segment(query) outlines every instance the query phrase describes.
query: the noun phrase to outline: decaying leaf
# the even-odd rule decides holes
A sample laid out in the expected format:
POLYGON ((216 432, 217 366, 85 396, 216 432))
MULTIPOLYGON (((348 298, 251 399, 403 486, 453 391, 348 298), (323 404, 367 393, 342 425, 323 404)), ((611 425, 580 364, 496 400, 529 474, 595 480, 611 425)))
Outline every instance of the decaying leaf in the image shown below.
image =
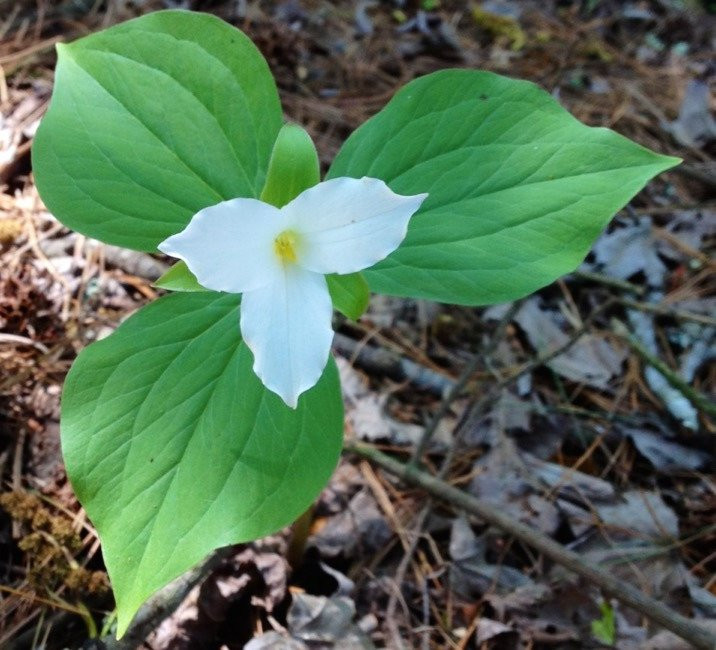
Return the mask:
POLYGON ((293 601, 288 613, 288 627, 292 636, 310 644, 312 648, 317 647, 336 648, 340 650, 368 650, 373 648, 373 644, 352 621, 355 614, 355 605, 351 599, 342 596, 330 598, 305 594, 294 594, 293 601))
MULTIPOLYGON (((573 381, 587 384, 600 389, 607 389, 612 378, 620 373, 622 364, 626 357, 626 351, 595 335, 585 334, 564 352, 547 363, 550 368, 562 376, 573 381)), ((543 309, 537 297, 526 301, 517 313, 515 320, 527 335, 531 344, 539 354, 548 354, 569 342, 569 336, 559 324, 560 316, 555 312, 543 309)))
POLYGON ((351 499, 345 510, 334 516, 327 519, 322 528, 309 538, 309 545, 315 546, 320 552, 322 556, 327 558, 334 557, 340 554, 350 557, 359 551, 363 553, 374 551, 380 548, 390 539, 392 532, 376 502, 367 489, 363 489, 351 499))
POLYGON ((252 619, 257 616, 271 614, 287 597, 288 564, 285 558, 286 540, 279 535, 270 537, 238 550, 236 554, 225 560, 201 585, 192 590, 177 610, 158 627, 151 637, 151 647, 157 650, 191 650, 199 644, 211 640, 220 628, 229 627, 232 640, 236 643, 244 643, 253 636, 252 619))
POLYGON ((478 647, 480 647, 487 642, 492 640, 497 641, 499 637, 500 648, 504 648, 504 650, 519 649, 519 633, 511 627, 500 622, 485 618, 481 618, 477 623, 475 640, 478 647))
POLYGON ((711 113, 710 100, 710 90, 707 83, 698 79, 692 79, 687 86, 677 119, 668 124, 664 125, 680 144, 692 147, 700 146, 716 138, 716 121, 711 113))
MULTIPOLYGON (((346 406, 346 419, 354 435, 361 440, 376 441, 386 441, 398 445, 416 444, 422 435, 424 427, 414 424, 400 421, 390 416, 385 409, 390 395, 370 390, 365 379, 345 360, 338 356, 337 360, 346 406)), ((443 447, 449 442, 451 429, 447 422, 443 420, 432 439, 433 446, 443 447)))
POLYGON ((470 491, 479 498, 498 506, 515 518, 531 525, 548 534, 552 534, 559 525, 559 513, 555 505, 538 494, 539 485, 534 479, 525 459, 528 455, 519 453, 512 439, 503 438, 498 445, 476 463, 476 473, 470 485, 470 491))
POLYGON ((586 264, 588 269, 600 271, 615 278, 628 279, 642 272, 649 286, 662 288, 666 268, 657 253, 657 240, 654 233, 652 220, 647 215, 633 219, 619 218, 614 220, 612 227, 599 238, 592 248, 593 262, 586 264))
POLYGON ((703 467, 709 460, 709 456, 706 452, 688 447, 678 442, 668 439, 664 433, 658 433, 637 427, 619 426, 618 429, 624 436, 629 438, 639 452, 643 456, 660 472, 670 472, 686 470, 697 470, 703 467))
POLYGON ((489 563, 485 558, 486 544, 484 537, 478 538, 464 517, 457 517, 453 523, 450 540, 449 550, 452 561, 450 568, 450 579, 452 591, 463 598, 470 599, 481 596, 496 589, 498 593, 510 592, 531 585, 532 581, 522 572, 510 566, 489 563))
POLYGON ((671 542, 678 537, 678 520, 673 510, 666 505, 661 497, 656 492, 640 491, 628 491, 621 496, 619 502, 612 504, 595 504, 595 508, 602 524, 607 527, 609 536, 612 540, 639 539, 654 541, 666 540, 671 542))

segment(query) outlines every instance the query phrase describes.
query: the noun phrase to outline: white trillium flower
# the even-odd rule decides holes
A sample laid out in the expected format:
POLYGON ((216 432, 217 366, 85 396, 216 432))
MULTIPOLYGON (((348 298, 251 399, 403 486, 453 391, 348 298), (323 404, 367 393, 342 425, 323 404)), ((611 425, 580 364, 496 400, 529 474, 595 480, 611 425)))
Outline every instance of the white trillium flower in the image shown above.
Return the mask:
POLYGON ((202 286, 212 290, 243 294, 240 309, 240 327, 242 336, 254 355, 254 371, 266 387, 280 396, 288 406, 295 408, 300 395, 318 382, 328 360, 332 341, 332 303, 324 274, 350 274, 370 267, 393 252, 405 237, 410 219, 428 195, 403 196, 395 193, 381 180, 365 177, 361 179, 343 177, 322 182, 306 190, 281 209, 256 199, 236 198, 199 210, 184 230, 159 244, 160 251, 184 261, 202 286))

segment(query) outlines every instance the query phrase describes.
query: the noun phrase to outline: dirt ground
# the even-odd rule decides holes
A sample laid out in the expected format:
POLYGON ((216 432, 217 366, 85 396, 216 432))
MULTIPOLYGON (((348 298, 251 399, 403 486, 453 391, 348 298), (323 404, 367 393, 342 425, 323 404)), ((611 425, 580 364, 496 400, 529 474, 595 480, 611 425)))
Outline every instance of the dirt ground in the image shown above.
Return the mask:
MULTIPOLYGON (((59 398, 64 377, 79 349, 112 331, 123 318, 159 294, 151 283, 169 266, 166 258, 112 248, 68 231, 44 208, 33 183, 30 156, 32 137, 51 97, 56 44, 150 11, 177 6, 214 13, 245 31, 263 52, 277 80, 286 116, 312 132, 325 168, 349 133, 381 108, 400 86, 419 75, 447 67, 481 68, 537 82, 586 124, 607 126, 656 151, 682 157, 685 164, 656 178, 614 220, 578 271, 514 305, 474 309, 376 295, 360 323, 341 322, 335 346, 345 392, 347 441, 363 441, 404 461, 422 444, 424 469, 529 525, 688 617, 716 622, 715 345, 714 246, 716 230, 716 125, 713 114, 715 21, 713 4, 674 0, 494 1, 467 3, 446 0, 329 2, 315 1, 0 0, 0 648, 99 648, 111 630, 113 603, 95 532, 66 480, 59 449, 59 398), (655 360, 664 363, 673 388, 654 367, 655 360)), ((156 619, 142 648, 162 649, 372 648, 630 648, 670 650, 689 646, 502 530, 404 484, 357 454, 346 453, 330 484, 298 527, 226 552, 168 619, 156 619)))

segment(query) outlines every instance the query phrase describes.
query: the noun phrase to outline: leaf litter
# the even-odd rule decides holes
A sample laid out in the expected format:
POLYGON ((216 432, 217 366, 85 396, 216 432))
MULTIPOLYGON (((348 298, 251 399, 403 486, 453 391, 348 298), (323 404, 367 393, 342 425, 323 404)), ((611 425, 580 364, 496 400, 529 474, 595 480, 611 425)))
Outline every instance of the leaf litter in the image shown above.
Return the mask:
MULTIPOLYGON (((408 459, 443 396, 475 353, 481 356, 475 372, 440 423, 422 461, 434 472, 452 451, 445 479, 487 500, 700 620, 716 617, 714 571, 714 423, 634 354, 612 328, 613 316, 625 322, 659 358, 699 391, 714 396, 714 326, 681 319, 675 311, 714 316, 713 251, 716 217, 713 207, 713 119, 709 104, 710 15, 664 3, 486 2, 475 8, 444 0, 432 3, 213 3, 208 9, 249 31, 276 74, 287 115, 313 132, 325 167, 347 134, 383 105, 397 87, 418 74, 449 66, 485 67, 542 84, 584 122, 611 126, 650 147, 684 157, 690 176, 675 171, 651 184, 609 227, 580 271, 523 302, 497 342, 484 348, 510 307, 475 310, 378 298, 361 324, 339 323, 339 333, 354 340, 352 352, 339 360, 346 396, 347 433, 408 459), (385 349, 399 359, 400 374, 378 373, 360 361, 361 346, 385 349), (590 320, 594 311, 613 297, 657 304, 663 311, 657 314, 616 303, 590 320), (491 394, 496 381, 522 369, 520 378, 491 394), (545 363, 535 362, 561 346, 567 349, 545 363), (629 281, 641 294, 611 283, 629 281)), ((595 647, 594 623, 613 611, 616 648, 677 649, 679 640, 648 626, 631 612, 502 533, 439 503, 418 527, 426 497, 380 473, 371 478, 353 458, 345 458, 310 515, 308 530, 238 547, 147 640, 147 648, 482 647, 595 647), (402 573, 400 567, 414 540, 415 550, 402 573), (385 614, 391 598, 397 600, 392 621, 385 614)), ((62 229, 39 201, 30 176, 29 145, 51 90, 52 40, 59 34, 69 41, 88 30, 165 6, 151 0, 143 3, 113 3, 111 12, 62 1, 38 8, 21 5, 0 19, 0 330, 0 464, 4 486, 53 502, 48 511, 77 531, 68 556, 90 572, 103 571, 95 533, 75 501, 62 469, 58 439, 59 388, 73 357, 85 344, 109 334, 130 312, 157 294, 151 285, 167 260, 107 247, 62 229)), ((4 512, 2 524, 4 588, 0 605, 0 647, 21 639, 46 638, 49 649, 81 642, 89 634, 81 616, 65 608, 68 586, 53 591, 30 577, 43 551, 19 543, 30 531, 18 512, 4 512)), ((110 620, 111 604, 88 592, 79 597, 98 626, 110 620)))

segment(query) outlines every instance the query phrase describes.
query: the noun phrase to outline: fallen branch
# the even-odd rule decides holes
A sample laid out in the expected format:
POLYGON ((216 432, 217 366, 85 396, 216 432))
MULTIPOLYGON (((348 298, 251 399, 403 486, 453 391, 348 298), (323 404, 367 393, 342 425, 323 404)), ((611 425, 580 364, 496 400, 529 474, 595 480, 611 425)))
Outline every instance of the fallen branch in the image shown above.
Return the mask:
MULTIPOLYGON (((716 319, 707 315, 679 309, 657 302, 639 301, 618 296, 613 299, 626 307, 680 320, 695 322, 707 326, 716 326, 716 319)), ((612 288, 618 289, 627 293, 643 297, 648 293, 645 288, 631 282, 596 272, 577 270, 572 273, 573 277, 586 281, 593 282, 612 288)))
POLYGON ((504 331, 515 315, 521 305, 519 301, 513 303, 501 319, 497 327, 485 344, 479 351, 475 353, 465 366, 457 379, 445 394, 436 412, 425 428, 413 452, 410 463, 415 464, 419 463, 429 444, 443 419, 447 414, 453 402, 465 388, 480 364, 494 349, 502 338, 504 331))
POLYGON ((716 402, 694 388, 675 371, 668 366, 655 355, 635 336, 634 336, 621 321, 613 320, 613 330, 627 342, 634 352, 638 354, 642 360, 657 370, 673 388, 678 391, 693 404, 702 411, 712 416, 716 416, 716 402))
POLYGON ((676 309, 669 306, 657 303, 636 301, 626 298, 617 297, 616 301, 626 307, 654 314, 660 316, 670 317, 679 320, 689 321, 708 326, 716 326, 716 318, 704 314, 676 309))
MULTIPOLYGON (((146 253, 110 245, 106 245, 92 240, 85 240, 84 247, 88 250, 100 249, 106 263, 123 271, 130 275, 136 276, 151 281, 155 281, 170 268, 170 265, 146 253)), ((79 236, 74 233, 59 238, 48 238, 38 242, 40 249, 47 257, 51 258, 67 254, 75 247, 79 236)))
POLYGON ((336 333, 333 342, 334 349, 348 359, 354 360, 356 364, 371 374, 382 374, 396 381, 410 380, 416 387, 441 395, 450 390, 455 384, 454 380, 433 370, 389 350, 368 345, 364 345, 343 334, 336 333))
POLYGON ((596 272, 588 271, 579 269, 573 272, 571 275, 582 280, 593 282, 640 296, 643 296, 646 292, 645 288, 631 282, 622 279, 596 272))
POLYGON ((555 562, 576 573, 601 589, 607 594, 637 611, 650 620, 669 630, 699 649, 712 650, 716 649, 716 636, 696 622, 679 614, 630 585, 608 574, 603 570, 588 563, 576 553, 564 547, 545 535, 505 514, 502 510, 480 500, 413 466, 402 463, 368 445, 352 443, 345 446, 345 450, 368 460, 409 484, 422 488, 432 496, 484 520, 533 547, 555 562))

